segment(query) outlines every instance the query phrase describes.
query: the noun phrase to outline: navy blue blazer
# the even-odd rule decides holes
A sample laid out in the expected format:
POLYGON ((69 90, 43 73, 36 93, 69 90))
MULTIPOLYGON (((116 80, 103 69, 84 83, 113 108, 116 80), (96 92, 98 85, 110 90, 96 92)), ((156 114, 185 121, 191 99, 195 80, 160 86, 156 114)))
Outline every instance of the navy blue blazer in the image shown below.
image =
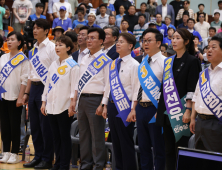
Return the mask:
POLYGON ((115 45, 108 51, 107 55, 113 60, 114 60, 119 57, 119 53, 116 52, 116 45, 115 45))
POLYGON ((79 50, 78 50, 73 53, 72 54, 73 59, 78 63, 79 50))
MULTIPOLYGON (((174 9, 172 5, 167 4, 167 15, 170 15, 171 17, 171 24, 174 25, 175 19, 175 14, 174 9)), ((156 8, 155 12, 155 16, 157 14, 161 14, 162 16, 162 5, 158 5, 156 8)))

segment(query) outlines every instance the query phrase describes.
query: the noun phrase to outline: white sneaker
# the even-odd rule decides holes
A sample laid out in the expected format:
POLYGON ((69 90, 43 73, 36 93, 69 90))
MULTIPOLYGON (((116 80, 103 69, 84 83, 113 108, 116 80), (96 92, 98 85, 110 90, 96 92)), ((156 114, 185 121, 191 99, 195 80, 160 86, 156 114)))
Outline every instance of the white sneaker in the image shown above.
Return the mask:
POLYGON ((0 162, 5 163, 8 161, 11 155, 11 153, 10 152, 6 152, 2 155, 4 155, 2 159, 0 159, 0 162))
POLYGON ((19 157, 19 155, 17 154, 11 153, 11 155, 8 161, 6 162, 10 164, 15 164, 20 162, 19 157))

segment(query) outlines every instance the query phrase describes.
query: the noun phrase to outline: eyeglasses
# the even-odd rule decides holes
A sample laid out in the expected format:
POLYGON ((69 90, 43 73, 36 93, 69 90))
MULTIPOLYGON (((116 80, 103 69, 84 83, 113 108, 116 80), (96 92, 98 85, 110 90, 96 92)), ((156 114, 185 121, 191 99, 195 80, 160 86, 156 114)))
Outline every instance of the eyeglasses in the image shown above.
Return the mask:
POLYGON ((93 41, 97 39, 94 37, 87 37, 86 40, 89 41, 93 41))
POLYGON ((152 39, 146 40, 148 39, 142 39, 141 42, 145 44, 147 43, 148 44, 152 43, 150 42, 153 41, 157 41, 155 40, 150 40, 152 39))
POLYGON ((199 16, 199 18, 204 18, 204 16, 199 16))

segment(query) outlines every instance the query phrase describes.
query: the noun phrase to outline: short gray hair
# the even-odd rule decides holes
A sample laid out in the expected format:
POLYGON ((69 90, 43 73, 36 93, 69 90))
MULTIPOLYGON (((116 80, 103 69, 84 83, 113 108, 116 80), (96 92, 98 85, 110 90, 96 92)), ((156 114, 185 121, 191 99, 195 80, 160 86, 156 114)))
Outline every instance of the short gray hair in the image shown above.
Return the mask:
POLYGON ((165 19, 168 18, 171 20, 172 20, 172 17, 170 15, 166 15, 165 18, 165 19))
POLYGON ((112 31, 112 36, 116 36, 117 37, 116 41, 118 39, 119 35, 119 29, 113 26, 106 26, 103 28, 103 30, 107 29, 111 29, 112 31))

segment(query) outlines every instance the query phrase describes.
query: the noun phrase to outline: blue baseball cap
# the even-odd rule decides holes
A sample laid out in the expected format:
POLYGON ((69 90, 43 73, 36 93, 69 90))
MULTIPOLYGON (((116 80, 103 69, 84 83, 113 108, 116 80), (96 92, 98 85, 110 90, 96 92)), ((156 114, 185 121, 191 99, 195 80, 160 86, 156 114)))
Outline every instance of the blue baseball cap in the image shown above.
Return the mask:
POLYGON ((66 7, 65 6, 61 6, 60 9, 61 10, 62 10, 66 11, 66 7))

